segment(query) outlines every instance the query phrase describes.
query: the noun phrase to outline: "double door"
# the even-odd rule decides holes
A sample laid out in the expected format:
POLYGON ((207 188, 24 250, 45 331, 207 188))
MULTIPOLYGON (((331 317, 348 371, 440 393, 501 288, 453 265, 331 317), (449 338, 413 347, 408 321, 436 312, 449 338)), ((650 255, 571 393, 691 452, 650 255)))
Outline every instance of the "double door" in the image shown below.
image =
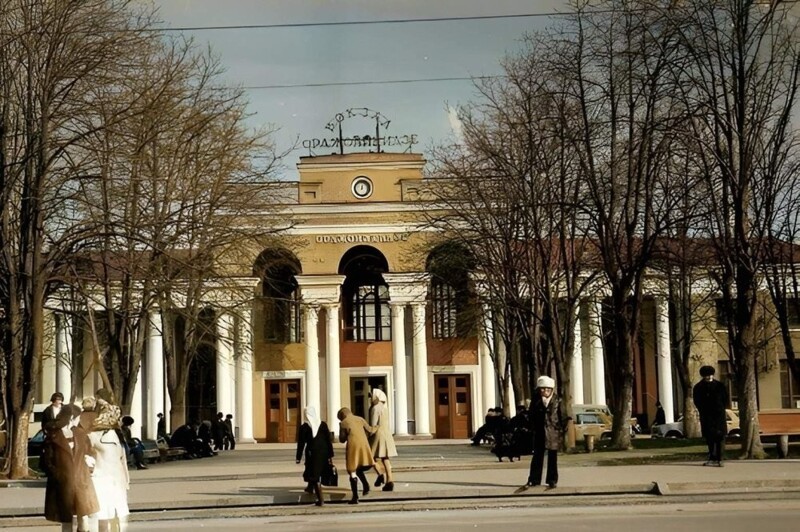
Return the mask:
POLYGON ((266 384, 267 416, 267 441, 275 443, 289 443, 296 442, 298 427, 302 420, 301 401, 301 389, 299 380, 267 380, 266 384))
POLYGON ((470 379, 469 375, 435 375, 436 389, 436 438, 467 439, 471 434, 471 398, 470 379))

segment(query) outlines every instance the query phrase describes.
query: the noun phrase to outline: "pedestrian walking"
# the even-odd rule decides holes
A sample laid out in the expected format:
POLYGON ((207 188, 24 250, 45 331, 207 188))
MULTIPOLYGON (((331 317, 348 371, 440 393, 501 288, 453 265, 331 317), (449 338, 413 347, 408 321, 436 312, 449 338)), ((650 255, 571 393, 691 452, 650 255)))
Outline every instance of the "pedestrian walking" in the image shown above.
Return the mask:
POLYGON ((528 480, 526 487, 537 486, 541 484, 544 462, 544 455, 547 454, 547 469, 546 482, 549 489, 556 488, 558 481, 557 456, 562 439, 565 425, 560 406, 560 401, 554 390, 555 386, 555 380, 548 376, 540 376, 537 380, 538 395, 530 407, 531 427, 533 434, 533 453, 528 480))
POLYGON ((321 421, 314 406, 307 406, 304 410, 304 422, 299 428, 297 441, 296 463, 300 463, 301 458, 305 457, 303 477, 308 486, 304 489, 308 493, 313 493, 316 497, 315 505, 323 506, 323 497, 321 485, 321 478, 326 468, 330 467, 334 454, 329 428, 325 422, 321 421))
POLYGON ((362 486, 362 495, 367 495, 370 490, 369 485, 364 472, 374 467, 374 460, 367 436, 375 433, 376 429, 371 426, 362 418, 353 414, 347 407, 338 410, 337 417, 340 422, 339 441, 346 444, 346 468, 349 478, 352 496, 348 504, 358 504, 359 499, 358 492, 358 483, 360 479, 362 486))
POLYGON ((371 393, 370 425, 377 430, 370 438, 371 451, 375 462, 375 469, 378 475, 374 485, 378 487, 384 484, 382 491, 393 491, 394 487, 390 458, 397 456, 396 446, 389 425, 389 414, 387 406, 387 397, 381 389, 373 389, 371 393))
POLYGON ((714 378, 715 368, 707 365, 701 367, 699 371, 702 380, 693 387, 693 401, 699 413, 702 435, 705 439, 708 447, 708 460, 702 465, 706 466, 715 465, 719 467, 723 466, 724 441, 727 431, 726 410, 729 402, 729 398, 726 386, 714 378))
POLYGON ((86 431, 79 426, 81 408, 76 405, 68 404, 62 406, 54 421, 47 423, 41 465, 47 476, 44 511, 46 520, 61 523, 63 531, 72 531, 72 520, 76 516, 79 531, 88 530, 88 518, 100 510, 91 476, 91 469, 96 465, 92 446, 86 431))
POLYGON ((235 450, 236 443, 232 419, 233 418, 232 414, 227 414, 224 421, 225 427, 225 433, 224 450, 235 450))
MULTIPOLYGON (((96 461, 92 478, 99 505, 99 511, 95 516, 98 521, 98 532, 109 532, 114 529, 124 532, 129 511, 128 500, 129 476, 125 451, 115 429, 120 427, 119 410, 98 397, 93 408, 92 424, 89 435, 96 461)), ((86 398, 83 402, 86 406, 87 399, 92 400, 96 398, 86 398)))

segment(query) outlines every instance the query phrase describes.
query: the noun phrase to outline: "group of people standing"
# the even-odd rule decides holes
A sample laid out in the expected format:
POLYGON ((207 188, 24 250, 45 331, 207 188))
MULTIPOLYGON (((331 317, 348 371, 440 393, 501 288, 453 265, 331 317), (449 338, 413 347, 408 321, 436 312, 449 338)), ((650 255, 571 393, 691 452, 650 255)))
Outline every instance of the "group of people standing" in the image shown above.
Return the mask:
MULTIPOLYGON (((349 504, 357 504, 359 500, 359 482, 361 486, 361 496, 369 494, 370 486, 365 473, 374 468, 377 474, 374 487, 382 487, 382 491, 394 491, 394 481, 391 465, 391 458, 397 456, 396 447, 389 424, 389 416, 386 394, 381 389, 373 389, 370 394, 371 404, 368 423, 364 418, 355 415, 347 408, 341 408, 336 415, 340 422, 339 441, 346 444, 346 469, 352 494, 349 504)), ((301 457, 306 457, 303 478, 307 483, 306 491, 316 495, 315 505, 323 506, 321 478, 328 468, 332 467, 334 454, 330 429, 321 419, 313 406, 307 406, 304 411, 304 422, 299 429, 296 459, 296 463, 300 463, 301 457)))
POLYGON ((84 398, 82 408, 76 405, 63 403, 63 395, 59 393, 52 394, 51 405, 44 411, 42 425, 45 435, 40 465, 47 476, 45 500, 45 516, 47 520, 60 523, 63 531, 71 531, 75 519, 79 531, 109 531, 113 528, 124 530, 129 511, 127 497, 129 482, 126 453, 119 432, 123 426, 119 407, 112 404, 108 395, 99 390, 96 396, 84 398))

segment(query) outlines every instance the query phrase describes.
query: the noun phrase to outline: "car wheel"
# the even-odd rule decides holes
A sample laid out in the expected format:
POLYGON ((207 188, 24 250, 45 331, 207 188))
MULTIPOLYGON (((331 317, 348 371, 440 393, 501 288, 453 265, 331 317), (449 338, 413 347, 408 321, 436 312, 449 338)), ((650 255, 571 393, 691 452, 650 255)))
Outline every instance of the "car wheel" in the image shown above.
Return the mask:
POLYGON ((729 432, 728 436, 733 438, 737 438, 741 437, 741 434, 740 429, 734 429, 729 432))
POLYGON ((682 438, 683 434, 678 431, 674 430, 670 430, 665 436, 667 438, 682 438))

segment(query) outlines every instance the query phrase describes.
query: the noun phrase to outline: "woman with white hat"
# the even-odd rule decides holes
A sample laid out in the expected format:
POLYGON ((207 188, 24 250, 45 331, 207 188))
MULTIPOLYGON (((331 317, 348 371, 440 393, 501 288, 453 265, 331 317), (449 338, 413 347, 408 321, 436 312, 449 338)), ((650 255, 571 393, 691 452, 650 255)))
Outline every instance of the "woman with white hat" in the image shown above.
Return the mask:
POLYGON ((541 485, 545 450, 547 454, 547 469, 546 482, 549 489, 555 488, 558 482, 557 455, 562 440, 564 423, 561 416, 560 401, 554 390, 556 381, 548 376, 540 376, 537 381, 538 396, 534 398, 530 411, 533 435, 533 453, 527 487, 541 485))

